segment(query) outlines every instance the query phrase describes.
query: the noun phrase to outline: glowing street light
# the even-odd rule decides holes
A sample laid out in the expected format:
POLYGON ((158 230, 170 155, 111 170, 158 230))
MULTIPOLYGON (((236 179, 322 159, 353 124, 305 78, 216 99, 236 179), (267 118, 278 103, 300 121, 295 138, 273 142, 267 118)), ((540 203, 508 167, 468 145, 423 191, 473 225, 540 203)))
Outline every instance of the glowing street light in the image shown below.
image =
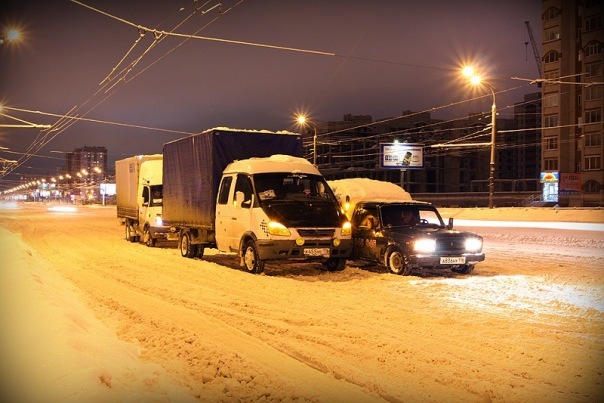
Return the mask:
POLYGON ((20 38, 20 32, 16 29, 8 29, 0 39, 0 45, 11 42, 17 42, 20 38))
POLYGON ((301 125, 305 125, 303 126, 309 125, 313 128, 314 132, 313 139, 313 164, 316 168, 317 164, 317 130, 316 125, 312 122, 305 116, 301 114, 297 116, 297 122, 301 125))
POLYGON ((491 120, 491 138, 490 147, 491 145, 490 158, 489 183, 489 208, 494 208, 494 185, 495 163, 496 135, 496 100, 495 91, 492 85, 482 79, 480 75, 476 73, 475 69, 471 66, 467 66, 462 69, 462 75, 468 78, 468 79, 471 84, 476 86, 481 85, 488 87, 492 95, 491 120))

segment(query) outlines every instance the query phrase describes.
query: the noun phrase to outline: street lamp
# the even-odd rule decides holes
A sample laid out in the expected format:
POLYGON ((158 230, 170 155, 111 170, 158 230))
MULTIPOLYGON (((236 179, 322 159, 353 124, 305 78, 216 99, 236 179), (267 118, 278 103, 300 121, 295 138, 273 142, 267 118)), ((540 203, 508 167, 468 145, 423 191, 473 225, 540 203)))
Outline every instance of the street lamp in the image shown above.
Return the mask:
POLYGON ((476 85, 484 85, 489 88, 492 96, 491 119, 491 140, 490 145, 491 149, 490 154, 489 187, 489 204, 488 206, 491 210, 494 206, 494 188, 495 160, 496 138, 496 99, 494 87, 482 79, 480 75, 476 74, 475 70, 471 67, 464 67, 462 74, 468 78, 471 84, 476 85))
POLYGON ((16 29, 10 29, 6 31, 2 37, 0 37, 0 45, 4 44, 5 43, 14 42, 18 41, 20 37, 20 32, 16 29))
POLYGON ((313 140, 313 164, 316 168, 317 164, 317 129, 315 124, 309 120, 308 120, 306 116, 302 115, 298 115, 297 118, 297 122, 301 125, 311 125, 314 131, 313 140))

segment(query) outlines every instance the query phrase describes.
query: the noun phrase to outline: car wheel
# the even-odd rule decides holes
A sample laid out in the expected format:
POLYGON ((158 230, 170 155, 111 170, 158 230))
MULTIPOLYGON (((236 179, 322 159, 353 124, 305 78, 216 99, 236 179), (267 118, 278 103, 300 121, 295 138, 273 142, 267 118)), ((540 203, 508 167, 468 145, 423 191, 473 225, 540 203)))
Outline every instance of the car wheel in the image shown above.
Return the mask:
POLYGON ((257 250, 255 242, 253 240, 249 240, 244 243, 242 250, 242 255, 244 266, 248 272, 255 274, 259 274, 263 272, 265 264, 265 262, 259 259, 257 250))
POLYGON ((464 274, 468 274, 473 271, 474 267, 474 265, 472 264, 467 264, 469 265, 464 265, 457 267, 452 267, 451 270, 456 273, 464 274))
POLYGON ((411 269, 406 257, 402 252, 402 251, 396 248, 392 248, 388 253, 386 259, 386 264, 389 270, 394 274, 403 275, 407 275, 410 273, 411 269))
POLYGON ((155 245, 156 240, 153 238, 152 237, 149 226, 147 225, 144 230, 143 235, 143 242, 146 246, 150 247, 154 247, 155 245))
POLYGON ((180 248, 181 256, 189 258, 193 258, 194 257, 196 253, 194 245, 191 244, 191 240, 190 235, 189 233, 185 233, 181 235, 180 240, 180 248))
POLYGON ((345 269, 346 263, 346 259, 342 258, 331 258, 322 263, 328 269, 326 270, 334 272, 337 271, 341 271, 345 269))

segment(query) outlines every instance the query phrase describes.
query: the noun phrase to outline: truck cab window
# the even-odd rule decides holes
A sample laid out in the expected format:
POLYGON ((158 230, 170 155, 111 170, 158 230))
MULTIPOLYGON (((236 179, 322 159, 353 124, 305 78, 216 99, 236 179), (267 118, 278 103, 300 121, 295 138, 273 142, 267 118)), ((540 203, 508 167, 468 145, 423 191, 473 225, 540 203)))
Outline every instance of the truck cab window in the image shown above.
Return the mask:
POLYGON ((156 206, 162 206, 163 202, 163 190, 161 185, 155 185, 157 186, 152 186, 151 191, 151 205, 156 206))
POLYGON ((143 204, 145 205, 149 205, 150 197, 150 192, 148 187, 146 185, 143 189, 142 195, 143 199, 143 204))
POLYGON ((242 192, 244 196, 243 201, 241 208, 250 208, 252 199, 252 192, 253 190, 250 178, 246 175, 239 174, 236 181, 235 188, 235 192, 242 192))
POLYGON ((223 178, 223 179, 220 186, 218 200, 218 204, 227 204, 228 200, 229 192, 230 190, 233 177, 229 176, 227 176, 223 178))

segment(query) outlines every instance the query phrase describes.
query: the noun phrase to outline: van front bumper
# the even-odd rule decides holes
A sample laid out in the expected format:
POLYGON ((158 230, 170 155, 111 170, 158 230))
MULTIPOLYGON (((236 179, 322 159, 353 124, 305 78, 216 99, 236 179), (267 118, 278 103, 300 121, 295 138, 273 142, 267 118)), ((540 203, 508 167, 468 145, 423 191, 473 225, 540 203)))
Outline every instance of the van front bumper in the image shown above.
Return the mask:
POLYGON ((333 245, 333 240, 307 240, 305 244, 301 246, 297 245, 294 240, 257 240, 256 243, 258 250, 259 259, 264 260, 321 260, 333 258, 348 258, 352 252, 352 239, 341 239, 340 243, 337 247, 333 245))

